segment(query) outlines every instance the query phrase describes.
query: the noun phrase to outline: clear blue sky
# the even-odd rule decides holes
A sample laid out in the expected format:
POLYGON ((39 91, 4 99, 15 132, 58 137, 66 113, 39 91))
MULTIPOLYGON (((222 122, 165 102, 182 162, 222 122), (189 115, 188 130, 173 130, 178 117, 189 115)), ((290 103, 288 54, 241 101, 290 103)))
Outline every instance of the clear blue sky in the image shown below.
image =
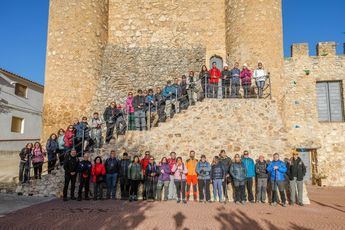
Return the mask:
MULTIPOLYGON (((0 26, 1 30, 0 37, 0 67, 23 76, 40 83, 44 83, 44 76, 48 12, 48 0, 2 0, 0 3, 0 26)), ((317 42, 322 41, 335 41, 339 44, 338 49, 338 53, 344 52, 341 44, 345 43, 345 0, 283 0, 284 32, 284 42, 285 56, 290 56, 290 47, 291 43, 306 42, 310 43, 311 54, 315 54, 315 47, 317 42)))

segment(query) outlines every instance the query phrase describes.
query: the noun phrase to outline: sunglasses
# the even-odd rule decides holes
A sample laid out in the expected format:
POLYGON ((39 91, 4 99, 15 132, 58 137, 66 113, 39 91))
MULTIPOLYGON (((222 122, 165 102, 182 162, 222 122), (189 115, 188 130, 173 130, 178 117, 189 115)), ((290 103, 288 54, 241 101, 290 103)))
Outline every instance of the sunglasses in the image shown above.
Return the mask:
POLYGON ((152 157, 150 160, 154 160, 152 157))

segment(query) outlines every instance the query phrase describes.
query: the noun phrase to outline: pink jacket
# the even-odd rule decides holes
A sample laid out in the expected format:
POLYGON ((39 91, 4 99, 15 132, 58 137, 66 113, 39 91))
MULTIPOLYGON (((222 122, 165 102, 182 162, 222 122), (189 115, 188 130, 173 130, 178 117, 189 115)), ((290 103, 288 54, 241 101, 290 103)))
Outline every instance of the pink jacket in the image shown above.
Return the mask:
POLYGON ((182 180, 186 180, 186 175, 188 172, 188 171, 185 165, 183 163, 179 166, 176 164, 174 165, 172 169, 172 173, 174 174, 174 178, 175 180, 179 180, 179 182, 182 178, 182 180))
POLYGON ((242 80, 242 85, 244 84, 251 85, 252 72, 248 69, 243 69, 240 74, 241 82, 242 80))
POLYGON ((44 162, 44 158, 46 154, 44 150, 42 148, 42 152, 39 148, 36 148, 32 150, 32 163, 42 163, 44 162))
POLYGON ((126 108, 126 113, 134 113, 133 101, 133 97, 128 97, 126 100, 125 106, 126 108))

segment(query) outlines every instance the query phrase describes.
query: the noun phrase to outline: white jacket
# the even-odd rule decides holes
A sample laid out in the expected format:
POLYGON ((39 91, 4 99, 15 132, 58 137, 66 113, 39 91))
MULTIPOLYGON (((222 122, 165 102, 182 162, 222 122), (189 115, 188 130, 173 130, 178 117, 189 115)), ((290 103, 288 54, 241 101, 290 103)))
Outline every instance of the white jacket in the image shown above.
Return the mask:
POLYGON ((265 70, 263 69, 257 69, 254 71, 253 78, 257 81, 265 81, 266 79, 267 74, 265 70))

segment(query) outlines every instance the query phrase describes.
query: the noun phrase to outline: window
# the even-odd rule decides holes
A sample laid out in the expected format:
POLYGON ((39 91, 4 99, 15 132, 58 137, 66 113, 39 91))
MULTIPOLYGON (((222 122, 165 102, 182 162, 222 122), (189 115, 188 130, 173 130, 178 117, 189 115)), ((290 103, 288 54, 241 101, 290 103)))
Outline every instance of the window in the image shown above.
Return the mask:
POLYGON ((27 97, 27 87, 21 84, 17 83, 15 85, 15 94, 21 97, 27 97))
POLYGON ((342 81, 332 81, 328 82, 317 82, 317 103, 318 109, 319 121, 338 122, 344 121, 343 107, 342 92, 342 81))
POLYGON ((19 133, 23 133, 24 131, 24 120, 23 118, 15 117, 13 115, 11 125, 11 132, 19 133))

